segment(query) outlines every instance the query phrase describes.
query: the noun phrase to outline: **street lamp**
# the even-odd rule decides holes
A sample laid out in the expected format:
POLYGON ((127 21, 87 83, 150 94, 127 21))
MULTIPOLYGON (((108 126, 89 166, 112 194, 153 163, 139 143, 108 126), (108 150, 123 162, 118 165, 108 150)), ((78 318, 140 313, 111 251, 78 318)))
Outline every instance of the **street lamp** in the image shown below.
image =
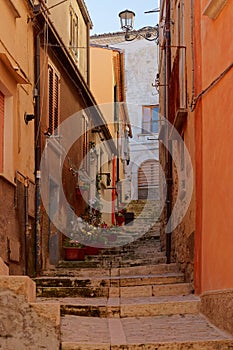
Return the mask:
POLYGON ((126 9, 126 10, 122 11, 119 13, 121 28, 125 33, 125 40, 127 41, 131 41, 135 39, 140 36, 149 41, 153 41, 158 40, 159 35, 158 26, 157 24, 155 27, 149 26, 144 27, 138 30, 133 30, 134 21, 135 13, 132 11, 126 9))

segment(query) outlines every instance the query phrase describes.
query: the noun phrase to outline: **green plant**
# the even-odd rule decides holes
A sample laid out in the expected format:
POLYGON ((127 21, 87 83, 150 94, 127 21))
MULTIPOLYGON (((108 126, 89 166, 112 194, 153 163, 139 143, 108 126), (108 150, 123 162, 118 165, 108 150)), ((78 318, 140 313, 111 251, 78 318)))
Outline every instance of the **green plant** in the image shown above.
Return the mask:
POLYGON ((127 209, 125 208, 123 208, 115 212, 116 216, 124 216, 127 211, 127 209))
POLYGON ((83 244, 82 244, 76 240, 70 239, 72 238, 67 237, 64 241, 63 246, 66 247, 73 247, 82 248, 83 246, 83 244))

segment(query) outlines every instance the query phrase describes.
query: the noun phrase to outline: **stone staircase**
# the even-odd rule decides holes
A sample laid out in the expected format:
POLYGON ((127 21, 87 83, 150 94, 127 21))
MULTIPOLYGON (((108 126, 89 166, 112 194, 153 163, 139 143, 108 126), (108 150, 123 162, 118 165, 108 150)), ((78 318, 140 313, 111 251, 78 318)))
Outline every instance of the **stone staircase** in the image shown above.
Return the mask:
POLYGON ((165 264, 165 258, 160 249, 158 228, 155 224, 151 230, 137 240, 123 247, 104 249, 100 254, 89 259, 84 262, 62 262, 53 270, 45 271, 44 275, 35 279, 37 287, 37 300, 41 303, 59 303, 61 315, 61 350, 67 350, 171 350, 233 350, 233 338, 228 334, 217 329, 200 313, 200 299, 193 294, 192 286, 184 281, 184 275, 179 272, 176 264, 165 264))
POLYGON ((0 257, 0 349, 5 350, 10 350, 17 349, 21 350, 26 349, 31 350, 54 349, 59 349, 60 343, 60 306, 54 303, 36 301, 36 285, 28 276, 17 276, 9 275, 9 270, 8 268, 0 257))

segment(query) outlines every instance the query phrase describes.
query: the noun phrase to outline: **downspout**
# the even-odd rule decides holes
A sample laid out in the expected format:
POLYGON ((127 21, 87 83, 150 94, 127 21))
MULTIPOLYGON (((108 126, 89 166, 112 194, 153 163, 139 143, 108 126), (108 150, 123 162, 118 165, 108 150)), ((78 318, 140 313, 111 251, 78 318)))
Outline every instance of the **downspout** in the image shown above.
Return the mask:
POLYGON ((114 156, 112 160, 112 210, 111 221, 113 226, 115 223, 115 201, 116 189, 115 191, 116 185, 116 156, 114 156))
POLYGON ((40 217, 40 209, 41 205, 40 196, 40 179, 41 175, 40 172, 41 150, 41 141, 40 118, 40 31, 36 37, 36 45, 35 66, 35 91, 34 95, 35 99, 35 155, 35 267, 36 275, 39 275, 41 267, 41 238, 40 217))
POLYGON ((86 72, 87 76, 87 85, 90 86, 90 23, 88 23, 87 26, 87 74, 86 72))
POLYGON ((191 48, 192 66, 192 92, 191 105, 194 100, 195 96, 195 84, 194 79, 195 75, 194 62, 194 0, 191 0, 191 48))
MULTIPOLYGON (((172 212, 172 142, 169 138, 170 129, 168 124, 166 130, 167 149, 166 170, 167 193, 166 204, 167 215, 166 242, 166 252, 167 264, 171 264, 171 234, 172 236, 170 219, 172 212)), ((169 123, 170 117, 170 90, 171 68, 171 44, 170 21, 170 15, 171 11, 170 6, 170 0, 166 0, 166 7, 165 30, 165 37, 166 43, 165 45, 166 67, 166 117, 169 123)))
POLYGON ((25 201, 24 199, 25 213, 25 272, 27 276, 28 274, 28 269, 29 251, 29 222, 28 203, 28 196, 29 180, 27 177, 24 182, 24 195, 25 201))

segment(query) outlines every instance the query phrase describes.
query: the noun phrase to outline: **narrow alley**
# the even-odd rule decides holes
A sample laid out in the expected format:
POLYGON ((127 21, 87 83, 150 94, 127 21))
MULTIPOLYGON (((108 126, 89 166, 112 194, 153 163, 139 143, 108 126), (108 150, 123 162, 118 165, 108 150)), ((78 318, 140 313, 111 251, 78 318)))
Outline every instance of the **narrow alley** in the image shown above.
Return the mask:
MULTIPOLYGON (((184 274, 179 271, 177 263, 166 264, 166 258, 160 247, 159 224, 157 223, 141 238, 121 248, 103 249, 99 255, 89 256, 85 262, 62 262, 56 269, 45 272, 43 276, 36 279, 37 291, 37 302, 59 303, 61 312, 61 350, 80 350, 141 349, 184 350, 191 349, 214 350, 228 350, 233 349, 233 338, 228 334, 214 327, 201 313, 201 307, 200 298, 194 295, 192 287, 190 283, 185 282, 184 274)), ((151 201, 147 215, 141 219, 143 224, 154 218, 159 204, 155 201, 151 201)), ((145 204, 142 200, 132 204, 138 214, 145 204)), ((131 232, 137 233, 135 227, 131 232)))
POLYGON ((0 0, 0 350, 233 350, 233 225, 232 214, 233 192, 233 117, 233 25, 233 0, 149 0, 145 1, 119 0, 0 0))

